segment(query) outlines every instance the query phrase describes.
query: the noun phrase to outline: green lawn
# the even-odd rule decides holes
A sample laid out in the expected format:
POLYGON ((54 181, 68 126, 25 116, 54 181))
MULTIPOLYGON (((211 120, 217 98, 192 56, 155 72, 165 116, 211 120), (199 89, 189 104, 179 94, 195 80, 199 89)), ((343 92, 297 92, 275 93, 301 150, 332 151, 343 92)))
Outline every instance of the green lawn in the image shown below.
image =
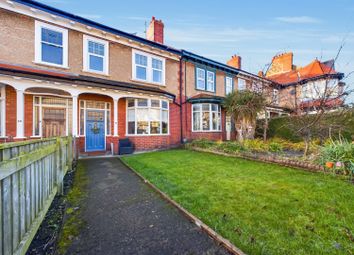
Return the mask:
POLYGON ((326 176, 320 173, 311 173, 280 166, 255 162, 246 160, 184 150, 170 150, 161 152, 155 152, 124 157, 123 160, 188 210, 248 254, 354 254, 354 186, 344 181, 331 176, 326 176))

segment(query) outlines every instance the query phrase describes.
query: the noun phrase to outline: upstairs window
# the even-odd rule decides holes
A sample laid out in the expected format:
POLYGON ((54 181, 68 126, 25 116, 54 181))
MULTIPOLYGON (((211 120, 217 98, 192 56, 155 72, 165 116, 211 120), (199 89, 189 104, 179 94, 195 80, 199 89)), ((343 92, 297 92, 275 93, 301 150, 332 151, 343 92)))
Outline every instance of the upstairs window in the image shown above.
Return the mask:
POLYGON ((146 82, 154 83, 162 85, 166 84, 165 83, 165 60, 156 56, 133 50, 133 79, 146 82))
POLYGON ((205 90, 205 70, 200 68, 196 68, 197 76, 197 85, 196 83, 197 89, 201 90, 205 90))
POLYGON ((100 73, 104 74, 108 74, 108 56, 109 46, 108 42, 84 35, 84 53, 83 57, 84 61, 84 71, 100 73))
POLYGON ((211 92, 215 92, 215 72, 203 69, 204 68, 196 67, 196 89, 201 90, 203 90, 211 92))
POLYGON ((238 78, 238 90, 242 91, 240 90, 246 90, 246 81, 244 79, 238 78))
POLYGON ((272 103, 277 105, 278 103, 279 105, 279 91, 277 89, 273 89, 272 99, 272 103))
POLYGON ((35 61, 38 63, 51 65, 61 67, 68 67, 68 30, 54 26, 44 23, 36 21, 35 26, 36 27, 35 34, 35 61))
POLYGON ((225 77, 225 93, 226 95, 230 94, 233 90, 233 78, 231 77, 225 77))

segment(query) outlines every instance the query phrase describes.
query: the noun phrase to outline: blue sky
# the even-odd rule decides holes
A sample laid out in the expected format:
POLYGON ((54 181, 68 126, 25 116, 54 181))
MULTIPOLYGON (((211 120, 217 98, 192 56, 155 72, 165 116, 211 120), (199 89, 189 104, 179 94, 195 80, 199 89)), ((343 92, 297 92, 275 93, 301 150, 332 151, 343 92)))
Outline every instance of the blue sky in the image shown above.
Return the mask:
MULTIPOLYGON (((145 21, 149 23, 152 16, 163 20, 165 24, 165 43, 174 47, 186 49, 221 62, 226 62, 233 53, 242 56, 243 69, 255 73, 265 68, 275 54, 287 51, 294 51, 294 65, 305 65, 314 59, 327 60, 335 57, 339 48, 343 42, 345 44, 336 64, 336 69, 347 74, 354 71, 354 0, 338 0, 334 1, 324 0, 299 0, 295 1, 285 0, 280 1, 272 0, 263 1, 259 0, 233 1, 220 0, 216 1, 189 1, 185 0, 173 1, 160 0, 150 1, 137 0, 127 1, 102 0, 98 2, 91 0, 39 0, 44 3, 114 27, 144 37, 145 21)), ((345 80, 354 90, 354 74, 345 80)), ((350 101, 354 101, 353 94, 350 101)))

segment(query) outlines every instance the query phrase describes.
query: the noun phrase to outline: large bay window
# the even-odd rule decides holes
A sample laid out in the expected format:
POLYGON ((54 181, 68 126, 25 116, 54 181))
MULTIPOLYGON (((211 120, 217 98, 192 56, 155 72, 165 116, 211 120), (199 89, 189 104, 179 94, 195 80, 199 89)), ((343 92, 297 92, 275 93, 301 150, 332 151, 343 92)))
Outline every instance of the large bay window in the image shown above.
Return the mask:
POLYGON ((149 135, 168 134, 169 126, 169 105, 168 101, 161 100, 147 99, 127 99, 127 135, 149 135))
POLYGON ((193 104, 192 107, 192 130, 196 132, 205 131, 221 131, 221 109, 220 105, 216 104, 212 104, 204 103, 202 104, 193 104))
POLYGON ((71 134, 72 128, 72 101, 71 99, 55 97, 39 96, 34 96, 33 101, 33 136, 44 137, 67 136, 71 134))
POLYGON ((62 67, 68 67, 68 30, 41 22, 36 21, 35 26, 35 62, 39 63, 62 67))
POLYGON ((162 85, 166 84, 165 83, 165 59, 153 55, 138 51, 134 50, 133 53, 133 79, 146 82, 154 83, 162 85))

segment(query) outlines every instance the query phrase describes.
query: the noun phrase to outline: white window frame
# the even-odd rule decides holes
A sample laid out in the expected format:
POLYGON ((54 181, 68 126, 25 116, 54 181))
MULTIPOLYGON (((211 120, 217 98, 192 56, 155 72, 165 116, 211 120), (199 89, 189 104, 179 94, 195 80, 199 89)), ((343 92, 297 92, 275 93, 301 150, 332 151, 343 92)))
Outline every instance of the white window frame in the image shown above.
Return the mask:
POLYGON ((104 40, 99 39, 91 36, 85 35, 83 37, 83 70, 84 72, 88 72, 106 75, 109 75, 109 42, 104 40), (89 64, 90 59, 89 56, 92 55, 100 57, 102 57, 102 56, 91 53, 89 53, 89 50, 88 45, 89 41, 96 43, 103 44, 104 46, 103 67, 103 71, 95 70, 94 69, 90 69, 90 62, 89 64))
MULTIPOLYGON (((104 103, 105 107, 104 109, 100 108, 95 108, 87 107, 87 101, 96 101, 98 100, 79 100, 79 118, 78 132, 80 137, 86 137, 86 116, 87 110, 93 110, 104 111, 104 127, 105 137, 113 135, 112 134, 112 127, 111 110, 112 104, 109 102, 102 101, 98 101, 104 103), (84 114, 83 122, 84 127, 83 128, 84 132, 85 133, 81 134, 81 110, 83 110, 84 114), (110 117, 109 133, 107 133, 107 115, 111 116, 110 117), (81 106, 81 102, 83 102, 84 106, 82 108, 81 106)), ((86 142, 85 145, 86 146, 86 142)), ((85 148, 86 151, 86 147, 85 148)))
POLYGON ((192 132, 202 132, 206 133, 210 132, 214 133, 218 133, 222 132, 222 117, 221 106, 217 104, 209 103, 199 103, 197 104, 192 104, 191 111, 191 116, 192 132), (203 130, 203 115, 202 117, 203 110, 202 108, 203 104, 208 104, 209 106, 209 117, 210 115, 209 121, 209 125, 210 129, 208 130, 203 130), (217 111, 212 111, 212 105, 217 105, 218 107, 218 117, 220 114, 219 124, 221 124, 217 126, 220 126, 220 130, 213 130, 212 127, 212 113, 217 111), (194 128, 194 113, 193 106, 195 105, 199 105, 200 113, 200 129, 196 130, 194 128))
POLYGON ((0 85, 0 119, 0 137, 5 137, 6 135, 6 89, 5 91, 6 86, 4 85, 0 85))
POLYGON ((215 85, 216 73, 212 71, 207 70, 206 75, 206 91, 211 92, 215 92, 215 85), (209 74, 212 74, 213 79, 211 80, 209 80, 209 74), (209 84, 213 85, 212 86, 212 89, 209 89, 209 84))
POLYGON ((247 89, 247 85, 246 80, 242 78, 238 78, 238 88, 236 88, 240 91, 246 90, 247 89), (240 85, 241 83, 244 84, 244 88, 241 88, 240 85))
POLYGON ((52 25, 38 21, 36 19, 35 24, 35 63, 51 66, 64 68, 68 68, 68 30, 63 28, 52 25), (61 65, 56 64, 48 62, 42 61, 42 28, 44 28, 55 31, 61 33, 62 33, 63 44, 62 49, 63 47, 63 64, 61 65))
POLYGON ((170 114, 169 101, 167 100, 154 99, 140 98, 127 98, 126 101, 126 136, 169 136, 170 134, 170 114), (160 108, 159 106, 160 112, 160 120, 161 130, 159 134, 150 134, 151 130, 150 121, 151 123, 150 116, 150 110, 153 109, 157 109, 157 107, 152 107, 151 104, 151 100, 155 100, 160 101, 160 108), (147 134, 137 134, 137 109, 140 109, 148 109, 149 115, 148 125, 149 133, 147 134), (134 134, 129 134, 128 131, 128 110, 130 109, 134 109, 135 123, 135 129, 134 134), (162 113, 163 111, 167 111, 167 133, 162 133, 162 113), (147 106, 142 107, 137 105, 137 100, 139 100, 140 99, 147 100, 147 106), (131 99, 135 100, 134 107, 128 107, 128 103, 129 99, 131 99), (162 103, 163 101, 167 102, 167 109, 163 108, 162 107, 162 103))
POLYGON ((166 64, 165 58, 164 58, 144 52, 133 49, 132 52, 132 80, 145 82, 163 86, 165 86, 165 82, 166 64), (136 68, 137 64, 135 62, 135 55, 137 54, 142 55, 146 57, 147 57, 146 76, 146 80, 137 78, 136 73, 136 68), (162 61, 162 78, 161 82, 154 82, 153 80, 153 76, 152 59, 154 59, 162 61))
POLYGON ((196 67, 196 86, 195 86, 197 90, 205 90, 206 88, 206 70, 202 68, 196 67), (198 86, 198 81, 203 81, 203 88, 199 87, 198 86), (198 71, 202 71, 203 73, 203 77, 199 77, 198 73, 200 72, 198 71))
MULTIPOLYGON (((43 118, 42 113, 43 107, 52 108, 58 108, 65 109, 66 121, 65 126, 66 124, 65 131, 67 137, 69 134, 69 102, 70 98, 60 98, 62 99, 66 99, 66 105, 53 105, 43 104, 42 102, 42 98, 44 97, 53 98, 53 96, 40 96, 37 95, 33 96, 32 119, 32 137, 37 137, 41 138, 43 135, 43 127, 42 129, 43 118), (38 115, 39 123, 39 135, 35 134, 35 106, 39 107, 39 117, 38 115), (35 100, 37 98, 39 98, 39 103, 37 104, 35 100)), ((73 112, 73 108, 71 105, 71 109, 73 112)))
POLYGON ((275 89, 273 89, 272 94, 272 100, 273 104, 279 105, 277 104, 279 104, 279 90, 275 89))
POLYGON ((233 92, 234 88, 233 79, 233 77, 227 76, 225 78, 225 95, 227 95, 233 92), (232 86, 231 87, 230 91, 228 91, 228 86, 232 86), (228 83, 229 81, 229 85, 228 83))

